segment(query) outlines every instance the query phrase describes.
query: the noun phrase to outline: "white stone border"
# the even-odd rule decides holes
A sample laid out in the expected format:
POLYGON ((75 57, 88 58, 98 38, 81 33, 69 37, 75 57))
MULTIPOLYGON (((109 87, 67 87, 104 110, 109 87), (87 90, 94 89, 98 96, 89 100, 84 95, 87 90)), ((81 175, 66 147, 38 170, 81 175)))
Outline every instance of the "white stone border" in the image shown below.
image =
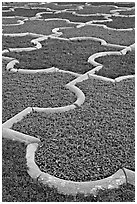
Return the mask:
POLYGON ((90 74, 89 72, 89 77, 93 77, 106 81, 110 81, 114 83, 117 82, 119 82, 124 79, 133 78, 136 76, 134 75, 121 76, 114 79, 109 78, 101 76, 95 74, 95 72, 100 70, 101 68, 102 70, 103 65, 95 61, 96 58, 109 55, 124 55, 129 51, 135 51, 135 43, 131 45, 118 52, 115 51, 111 52, 102 52, 96 53, 92 55, 88 58, 88 62, 95 66, 95 68, 91 70, 90 74))
POLYGON ((35 161, 35 153, 38 147, 38 144, 36 143, 32 143, 34 144, 29 144, 27 147, 27 151, 26 155, 28 170, 29 175, 33 178, 36 179, 45 185, 56 188, 58 192, 67 195, 73 195, 73 196, 79 193, 81 193, 87 196, 91 194, 95 195, 97 194, 99 189, 104 189, 102 190, 108 189, 112 189, 117 188, 121 185, 125 183, 129 183, 133 185, 135 185, 135 173, 132 171, 125 168, 123 169, 119 169, 117 172, 110 176, 104 179, 94 181, 82 182, 75 182, 58 178, 47 173, 43 173, 36 164, 35 161), (125 174, 126 172, 126 176, 125 174))

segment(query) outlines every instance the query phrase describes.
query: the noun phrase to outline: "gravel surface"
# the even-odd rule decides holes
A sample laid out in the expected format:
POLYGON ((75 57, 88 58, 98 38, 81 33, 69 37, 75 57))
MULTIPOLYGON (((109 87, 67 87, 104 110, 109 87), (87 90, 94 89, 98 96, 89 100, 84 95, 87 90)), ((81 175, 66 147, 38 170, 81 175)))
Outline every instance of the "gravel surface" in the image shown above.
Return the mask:
POLYGON ((28 175, 27 170, 25 157, 26 155, 26 147, 25 145, 18 142, 8 141, 10 140, 4 139, 3 138, 2 145, 2 174, 3 172, 2 179, 2 201, 5 202, 73 202, 71 201, 83 202, 114 201, 134 201, 135 197, 135 189, 133 186, 129 185, 125 186, 125 185, 120 187, 119 189, 103 191, 100 191, 98 196, 96 197, 91 196, 85 197, 84 195, 80 194, 74 197, 72 196, 63 195, 58 193, 56 189, 45 186, 35 181, 28 175))
POLYGON ((49 39, 51 40, 40 41, 43 47, 41 49, 29 52, 22 52, 18 53, 12 52, 4 54, 6 56, 12 57, 18 59, 20 63, 16 65, 16 68, 25 69, 40 69, 44 68, 45 69, 51 67, 56 67, 60 69, 72 71, 78 73, 85 73, 95 67, 88 63, 88 58, 93 54, 103 51, 113 51, 119 50, 116 48, 103 46, 98 42, 90 40, 74 41, 65 41, 53 39, 49 39))
POLYGON ((30 47, 34 47, 34 45, 35 44, 31 43, 31 39, 32 40, 37 38, 32 36, 26 35, 28 36, 19 37, 15 36, 17 37, 3 36, 2 37, 2 50, 9 48, 19 48, 30 47))
POLYGON ((64 34, 60 36, 65 38, 80 37, 84 37, 82 36, 89 37, 94 37, 103 39, 109 43, 123 45, 129 45, 134 43, 135 41, 135 31, 123 31, 109 30, 102 27, 100 27, 93 25, 89 25, 79 28, 73 28, 69 29, 69 33, 67 29, 61 29, 61 32, 64 34))
POLYGON ((124 29, 135 28, 135 17, 109 17, 114 21, 108 22, 104 22, 100 23, 98 22, 94 24, 102 24, 107 26, 107 27, 119 29, 124 29))
POLYGON ((135 73, 135 52, 129 52, 125 55, 119 56, 106 56, 97 58, 96 61, 97 62, 101 63, 103 66, 103 68, 98 71, 95 72, 95 74, 106 77, 114 79, 121 76, 132 75, 136 74, 135 73))
POLYGON ((64 85, 66 84, 75 78, 75 77, 69 74, 55 73, 43 74, 45 73, 39 74, 27 74, 11 73, 4 71, 3 74, 2 79, 3 77, 2 84, 2 98, 3 102, 2 111, 2 118, 3 122, 4 122, 12 117, 21 111, 28 107, 39 107, 43 108, 54 107, 58 107, 72 104, 77 99, 74 93, 65 88, 64 85))
POLYGON ((53 34, 52 31, 52 29, 60 27, 74 27, 77 25, 72 23, 73 24, 68 23, 63 20, 56 20, 58 21, 52 20, 47 21, 41 20, 30 20, 26 21, 23 25, 12 26, 8 27, 3 27, 3 33, 26 33, 26 32, 39 34, 48 35, 53 34))
POLYGON ((123 167, 134 170, 135 166, 134 159, 135 155, 134 142, 134 99, 134 79, 124 80, 118 83, 114 84, 110 82, 105 82, 93 79, 89 79, 79 84, 79 88, 85 93, 86 99, 85 103, 81 107, 71 111, 63 113, 50 114, 38 113, 32 113, 28 115, 21 121, 13 125, 12 129, 37 137, 41 137, 41 142, 36 153, 35 159, 37 164, 41 170, 63 179, 77 181, 85 181, 102 179, 112 175, 118 170, 123 167))

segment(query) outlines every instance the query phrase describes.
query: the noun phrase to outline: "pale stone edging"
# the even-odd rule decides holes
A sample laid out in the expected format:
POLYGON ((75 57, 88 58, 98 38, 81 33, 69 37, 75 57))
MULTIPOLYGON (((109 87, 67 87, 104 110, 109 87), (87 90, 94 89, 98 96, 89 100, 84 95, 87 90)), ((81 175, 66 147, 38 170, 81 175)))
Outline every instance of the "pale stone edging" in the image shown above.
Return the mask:
POLYGON ((28 135, 21 133, 17 131, 15 131, 11 129, 6 128, 2 128, 2 137, 8 139, 15 141, 18 141, 22 143, 22 142, 28 145, 29 144, 35 143, 39 143, 40 141, 38 138, 28 135))
POLYGON ((124 55, 129 51, 135 51, 135 43, 133 44, 129 46, 128 46, 122 50, 117 52, 118 51, 106 52, 102 52, 96 53, 92 55, 88 58, 88 62, 95 66, 95 68, 91 70, 91 72, 89 74, 90 77, 95 77, 95 78, 107 81, 110 81, 115 83, 116 82, 120 82, 121 80, 135 77, 135 75, 131 75, 116 77, 118 78, 113 79, 106 77, 100 76, 95 74, 95 72, 100 70, 101 68, 102 70, 103 65, 95 61, 96 58, 109 55, 124 55))
POLYGON ((59 193, 61 193, 67 195, 75 195, 79 193, 81 193, 87 196, 90 194, 96 195, 98 190, 101 189, 112 189, 117 188, 121 185, 125 183, 129 183, 133 185, 135 185, 135 173, 132 171, 125 168, 124 167, 124 171, 121 169, 120 169, 115 173, 111 176, 107 177, 107 178, 95 181, 83 182, 75 182, 67 180, 57 178, 57 177, 49 175, 48 173, 43 173, 36 164, 35 161, 35 153, 37 149, 38 145, 37 143, 32 143, 34 144, 29 144, 27 147, 26 160, 27 158, 28 173, 32 178, 36 179, 42 183, 51 187, 53 187, 57 189, 59 193), (125 174, 126 172, 126 176, 125 174))

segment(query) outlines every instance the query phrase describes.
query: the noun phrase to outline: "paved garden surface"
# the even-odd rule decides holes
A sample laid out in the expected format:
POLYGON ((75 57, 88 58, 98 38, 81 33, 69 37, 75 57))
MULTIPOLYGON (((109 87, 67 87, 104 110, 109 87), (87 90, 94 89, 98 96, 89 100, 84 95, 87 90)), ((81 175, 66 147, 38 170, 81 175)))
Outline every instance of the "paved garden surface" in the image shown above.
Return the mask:
MULTIPOLYGON (((51 108, 57 108, 67 106, 74 104, 75 109, 67 111, 50 113, 33 111, 22 118, 24 119, 13 122, 11 129, 40 139, 35 155, 35 162, 41 171, 47 173, 60 179, 79 182, 94 181, 106 178, 112 175, 120 169, 125 168, 131 170, 134 174, 135 168, 135 112, 135 78, 133 77, 135 73, 135 50, 127 47, 135 43, 135 6, 134 2, 61 2, 42 3, 38 2, 2 2, 2 22, 3 26, 2 47, 3 52, 2 69, 2 122, 4 123, 28 107, 51 108), (50 68, 54 67, 58 68, 55 72, 44 73, 22 74, 21 71, 31 70, 32 71, 50 68), (101 64, 102 68, 98 70, 98 65, 88 61, 89 57, 99 52, 106 52, 105 56, 96 56, 95 61, 101 64), (85 100, 79 106, 77 101, 81 92, 85 96, 85 100), (72 85, 70 91, 65 85, 74 80, 78 80, 82 81, 72 85), (18 63, 10 67, 8 72, 9 62, 14 59, 18 60, 18 63), (81 91, 80 93, 72 92, 72 87, 81 91), (34 45, 31 41, 41 36, 34 45), (120 51, 125 48, 129 50, 124 54, 120 51), (117 82, 118 77, 124 77, 128 77, 117 82), (114 52, 113 55, 108 55, 107 52, 114 52), (104 41, 96 40, 92 38, 99 38, 104 41), (85 39, 81 39, 78 37, 89 37, 85 39), (35 49, 28 51, 28 47, 35 49), (84 81, 80 80, 87 75, 84 81), (8 49, 14 47, 14 51, 8 49), (120 47, 112 45, 121 45, 120 47), (77 39, 69 39, 77 37, 77 39)), ((75 195, 65 195, 52 186, 42 184, 37 179, 33 179, 28 173, 28 167, 26 161, 26 152, 27 144, 5 138, 2 138, 2 196, 3 202, 120 202, 135 202, 135 186, 131 184, 127 183, 120 185, 118 189, 100 189, 96 195, 91 194, 86 196, 81 193, 75 195)))

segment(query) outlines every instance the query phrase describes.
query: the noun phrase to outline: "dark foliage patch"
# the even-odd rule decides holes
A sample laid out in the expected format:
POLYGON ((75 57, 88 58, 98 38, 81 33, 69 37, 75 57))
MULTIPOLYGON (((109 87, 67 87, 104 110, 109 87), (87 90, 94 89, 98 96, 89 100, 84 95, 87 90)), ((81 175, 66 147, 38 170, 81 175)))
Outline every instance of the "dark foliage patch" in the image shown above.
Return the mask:
POLYGON ((87 3, 95 6, 108 5, 112 5, 120 7, 134 7, 135 6, 135 2, 89 2, 87 3))
POLYGON ((76 12, 79 14, 96 14, 97 13, 110 14, 110 11, 116 9, 115 6, 111 5, 106 6, 106 5, 97 6, 89 5, 87 7, 87 5, 83 7, 84 8, 76 12))
POLYGON ((94 68, 93 67, 89 62, 88 64, 88 58, 93 54, 97 52, 113 50, 118 50, 118 49, 111 47, 107 47, 100 45, 100 42, 90 41, 92 40, 72 41, 64 41, 60 40, 50 39, 51 40, 46 40, 40 43, 44 46, 40 49, 35 51, 27 52, 23 52, 17 53, 13 52, 7 53, 4 55, 7 56, 12 57, 18 59, 20 63, 16 65, 16 68, 23 69, 40 69, 44 68, 45 69, 51 67, 56 67, 65 70, 74 71, 72 72, 82 73, 82 74, 94 68))
POLYGON ((68 29, 61 29, 61 32, 64 34, 60 37, 70 38, 75 37, 94 37, 103 39, 109 43, 123 45, 130 45, 134 43, 135 41, 135 32, 133 31, 119 31, 121 32, 114 30, 109 30, 102 27, 100 27, 93 25, 89 25, 79 28, 70 28, 68 33, 68 29))
POLYGON ((9 119, 21 111, 28 107, 39 107, 43 108, 54 107, 58 107, 73 104, 71 103, 75 102, 76 98, 75 94, 64 87, 64 85, 74 79, 74 76, 67 74, 58 73, 40 74, 23 74, 15 73, 3 72, 2 89, 2 101, 3 99, 2 114, 3 122, 4 122, 8 119, 9 119))
POLYGON ((71 111, 63 113, 50 114, 38 113, 32 113, 28 115, 21 121, 13 125, 12 129, 37 137, 38 135, 41 139, 41 144, 40 144, 35 157, 37 163, 41 170, 49 173, 53 175, 64 179, 76 181, 85 181, 101 179, 110 176, 118 170, 123 167, 134 170, 134 158, 135 154, 134 149, 134 85, 134 79, 130 79, 114 84, 110 82, 105 82, 93 79, 90 79, 79 84, 79 88, 85 93, 86 99, 85 103, 81 107, 71 111))
POLYGON ((26 155, 26 147, 25 145, 18 142, 14 142, 6 139, 3 139, 2 144, 2 157, 3 155, 2 164, 2 171, 3 175, 2 180, 2 201, 5 202, 71 202, 73 201, 84 202, 111 201, 134 201, 135 194, 135 190, 133 186, 129 185, 125 186, 126 185, 122 185, 119 189, 104 191, 100 191, 99 195, 96 197, 91 196, 85 197, 84 195, 80 194, 74 197, 72 196, 63 195, 58 193, 56 189, 45 186, 35 181, 29 176, 27 172, 26 161, 25 157, 26 155))
POLYGON ((2 11, 7 10, 8 10, 13 7, 10 6, 2 6, 2 11))
POLYGON ((65 12, 61 12, 63 13, 56 13, 52 14, 54 13, 48 14, 42 14, 42 18, 46 19, 51 18, 56 18, 67 19, 72 22, 82 22, 84 23, 89 21, 98 20, 105 20, 104 16, 103 15, 97 16, 78 16, 71 13, 65 12))
POLYGON ((48 12, 46 8, 35 9, 27 8, 15 8, 14 11, 8 12, 2 12, 2 16, 17 16, 30 17, 34 17, 37 13, 42 12, 48 12))
POLYGON ((26 33, 26 32, 30 33, 34 33, 39 34, 48 35, 52 34, 52 29, 56 28, 57 27, 77 27, 75 26, 77 25, 72 23, 72 24, 65 22, 67 21, 61 20, 56 20, 58 21, 52 20, 47 21, 41 20, 30 20, 26 21, 23 25, 12 26, 8 27, 3 27, 3 33, 26 33))
POLYGON ((18 22, 17 21, 22 19, 16 18, 2 18, 2 23, 3 25, 8 24, 18 24, 18 22))
POLYGON ((95 24, 101 24, 106 25, 106 26, 111 28, 122 29, 135 28, 135 17, 111 17, 112 21, 110 22, 102 22, 104 23, 95 22, 95 24))
POLYGON ((133 10, 122 11, 118 11, 120 15, 135 15, 135 9, 131 9, 133 10))
POLYGON ((6 36, 2 36, 2 50, 9 48, 22 48, 27 47, 31 47, 35 46, 31 43, 31 40, 35 39, 36 37, 29 36, 25 36, 21 37, 23 36, 17 37, 18 36, 14 37, 6 36))
POLYGON ((135 52, 130 52, 125 55, 118 56, 114 56, 114 55, 100 57, 96 59, 96 61, 102 64, 103 64, 103 68, 98 71, 95 72, 95 74, 106 77, 114 79, 121 76, 132 75, 136 74, 135 73, 135 52))

